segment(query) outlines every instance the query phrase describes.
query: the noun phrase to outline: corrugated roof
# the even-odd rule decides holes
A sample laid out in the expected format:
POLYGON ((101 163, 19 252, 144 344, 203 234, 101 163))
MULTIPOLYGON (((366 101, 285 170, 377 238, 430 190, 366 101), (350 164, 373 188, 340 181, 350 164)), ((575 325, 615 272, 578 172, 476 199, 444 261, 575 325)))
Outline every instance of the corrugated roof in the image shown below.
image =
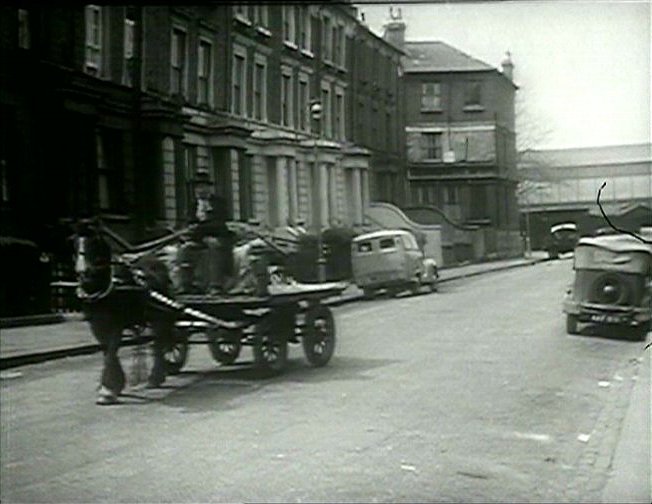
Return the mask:
POLYGON ((406 41, 404 47, 407 54, 404 67, 406 72, 471 71, 497 71, 497 69, 486 63, 470 56, 463 52, 441 41, 406 41))
POLYGON ((524 167, 532 162, 535 164, 538 159, 544 160, 548 166, 557 166, 561 167, 574 166, 595 166, 608 164, 652 161, 652 144, 647 143, 645 144, 636 144, 578 148, 561 149, 539 150, 533 151, 528 154, 528 161, 523 163, 524 167))
MULTIPOLYGON (((639 208, 650 211, 652 211, 652 207, 643 203, 631 202, 600 202, 605 213, 609 216, 622 216, 639 208)), ((602 216, 602 213, 596 204, 589 209, 589 215, 596 216, 602 216)))

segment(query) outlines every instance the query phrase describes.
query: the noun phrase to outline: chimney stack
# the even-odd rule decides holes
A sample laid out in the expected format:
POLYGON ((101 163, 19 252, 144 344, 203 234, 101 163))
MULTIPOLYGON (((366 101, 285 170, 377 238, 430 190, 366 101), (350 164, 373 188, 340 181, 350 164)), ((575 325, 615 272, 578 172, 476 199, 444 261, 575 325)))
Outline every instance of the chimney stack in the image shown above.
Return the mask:
POLYGON ((514 65, 511 59, 511 53, 507 50, 505 59, 501 62, 502 69, 502 73, 509 79, 513 81, 514 73, 514 65))
POLYGON ((403 49, 405 40, 405 36, 406 26, 402 19, 402 15, 400 7, 397 11, 396 15, 392 6, 389 11, 390 20, 383 25, 384 27, 383 39, 397 47, 403 49))

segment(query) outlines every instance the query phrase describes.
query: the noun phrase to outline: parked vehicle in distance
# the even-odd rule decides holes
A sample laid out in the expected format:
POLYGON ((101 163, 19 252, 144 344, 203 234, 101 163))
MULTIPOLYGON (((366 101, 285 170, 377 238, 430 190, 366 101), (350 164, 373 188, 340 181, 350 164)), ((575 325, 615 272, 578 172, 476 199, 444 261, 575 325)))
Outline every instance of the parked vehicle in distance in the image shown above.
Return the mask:
POLYGON ((415 237, 410 231, 396 229, 377 231, 357 236, 352 241, 351 259, 354 282, 362 289, 366 297, 371 297, 382 289, 387 289, 391 294, 395 295, 404 290, 408 289, 414 293, 418 292, 422 285, 427 285, 433 293, 437 289, 438 269, 435 259, 427 258, 419 246, 415 237))
POLYGON ((574 249, 579 237, 577 226, 573 223, 562 223, 551 226, 546 243, 546 249, 550 258, 554 259, 558 258, 560 253, 572 252, 574 249))
POLYGON ((567 291, 563 304, 563 310, 566 315, 566 328, 568 333, 573 334, 578 332, 578 323, 590 323, 594 324, 626 327, 631 329, 635 338, 644 339, 649 328, 652 316, 652 247, 629 235, 620 234, 595 237, 584 237, 580 239, 575 250, 573 267, 575 274, 573 283, 567 291))

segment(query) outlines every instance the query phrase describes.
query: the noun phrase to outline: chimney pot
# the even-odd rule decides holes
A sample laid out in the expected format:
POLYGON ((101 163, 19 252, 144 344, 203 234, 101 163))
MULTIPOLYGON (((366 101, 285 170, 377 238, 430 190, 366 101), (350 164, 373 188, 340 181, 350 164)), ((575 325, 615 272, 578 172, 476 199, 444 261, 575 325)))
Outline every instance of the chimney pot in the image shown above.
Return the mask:
POLYGON ((385 23, 384 28, 383 39, 387 41, 393 45, 402 49, 404 47, 406 26, 402 19, 401 9, 398 7, 396 13, 391 5, 389 8, 389 20, 385 23))
POLYGON ((502 72, 505 76, 511 80, 513 80, 514 69, 514 65, 511 59, 511 54, 508 50, 504 59, 501 64, 502 68, 502 72))

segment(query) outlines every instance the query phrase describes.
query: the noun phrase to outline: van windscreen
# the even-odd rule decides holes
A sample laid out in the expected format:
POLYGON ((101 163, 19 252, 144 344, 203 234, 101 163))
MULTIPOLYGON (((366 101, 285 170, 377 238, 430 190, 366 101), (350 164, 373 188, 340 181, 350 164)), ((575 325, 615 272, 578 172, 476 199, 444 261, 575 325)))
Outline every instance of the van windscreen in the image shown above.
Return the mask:
POLYGON ((394 248, 395 244, 394 238, 384 238, 386 239, 382 239, 379 241, 379 245, 381 250, 394 248))
POLYGON ((358 252, 364 253, 365 252, 371 252, 372 248, 372 246, 371 242, 361 242, 357 244, 357 248, 358 252))

